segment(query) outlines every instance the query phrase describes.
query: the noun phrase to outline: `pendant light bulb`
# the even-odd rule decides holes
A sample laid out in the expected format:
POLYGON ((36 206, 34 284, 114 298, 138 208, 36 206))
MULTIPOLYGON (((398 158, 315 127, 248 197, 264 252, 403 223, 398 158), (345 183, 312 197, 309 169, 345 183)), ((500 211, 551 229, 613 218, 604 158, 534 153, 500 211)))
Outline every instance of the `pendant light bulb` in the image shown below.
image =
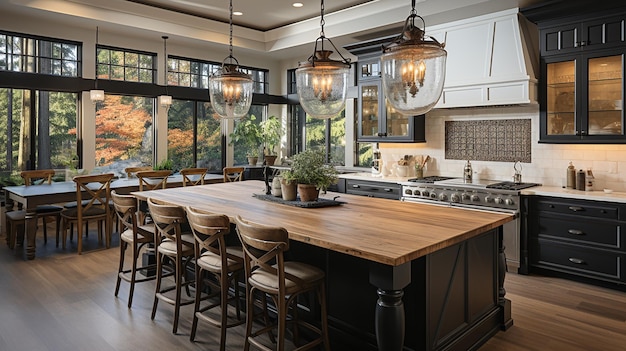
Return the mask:
POLYGON ((239 70, 239 62, 233 57, 232 32, 233 25, 232 22, 233 11, 232 0, 230 0, 230 27, 229 50, 229 55, 223 62, 221 68, 215 71, 209 79, 209 89, 210 101, 213 109, 218 115, 224 119, 238 119, 245 116, 248 112, 252 101, 253 89, 253 82, 250 76, 239 70))
POLYGON ((350 65, 350 61, 346 59, 340 54, 342 61, 332 60, 329 56, 334 52, 329 50, 324 50, 324 41, 327 40, 338 53, 337 49, 330 39, 326 38, 324 32, 324 0, 321 1, 321 32, 315 43, 314 52, 305 62, 300 62, 296 72, 296 79, 297 91, 300 103, 305 112, 312 117, 319 118, 332 118, 344 109, 347 92, 348 80, 350 65), (321 45, 318 51, 318 43, 321 45))
POLYGON ((415 25, 415 19, 419 18, 424 23, 423 17, 417 15, 415 9, 415 0, 412 0, 412 10, 404 25, 402 33, 392 42, 383 48, 383 53, 381 57, 383 90, 386 98, 396 111, 404 115, 421 115, 431 110, 436 104, 441 96, 445 79, 445 70, 447 53, 444 49, 445 44, 439 43, 436 39, 431 37, 425 38, 425 31, 415 25))

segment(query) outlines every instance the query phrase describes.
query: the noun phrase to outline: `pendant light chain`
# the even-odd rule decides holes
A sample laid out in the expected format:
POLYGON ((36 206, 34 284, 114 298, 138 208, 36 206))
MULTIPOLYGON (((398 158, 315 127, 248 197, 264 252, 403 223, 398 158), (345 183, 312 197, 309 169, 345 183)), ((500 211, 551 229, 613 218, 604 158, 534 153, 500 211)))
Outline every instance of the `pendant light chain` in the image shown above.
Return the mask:
POLYGON ((167 54, 167 46, 166 41, 167 43, 168 36, 162 36, 162 38, 164 41, 164 77, 165 91, 167 96, 168 94, 168 82, 167 75, 168 67, 167 63, 168 59, 167 54))
POLYGON ((415 7, 416 5, 416 1, 414 0, 412 0, 412 9, 410 13, 412 15, 417 15, 417 12, 415 7))
POLYGON ((229 11, 229 22, 230 20, 229 27, 230 28, 229 35, 229 57, 232 63, 233 53, 233 2, 234 1, 230 0, 229 11))
POLYGON ((325 23, 324 16, 324 1, 322 0, 321 3, 321 14, 320 25, 321 29, 320 33, 320 37, 323 38, 325 37, 324 28, 325 23))

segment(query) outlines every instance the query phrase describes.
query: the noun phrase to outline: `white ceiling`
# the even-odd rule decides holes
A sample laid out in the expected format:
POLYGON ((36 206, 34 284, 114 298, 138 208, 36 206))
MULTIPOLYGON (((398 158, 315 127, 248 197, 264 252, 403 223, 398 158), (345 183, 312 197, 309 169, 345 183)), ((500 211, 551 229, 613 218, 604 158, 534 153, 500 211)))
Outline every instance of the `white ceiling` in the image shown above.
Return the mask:
MULTIPOLYGON (((123 33, 130 31, 137 35, 152 39, 167 35, 178 42, 206 47, 207 43, 221 47, 228 45, 229 0, 0 0, 0 11, 14 12, 36 17, 41 16, 91 30, 98 26, 104 31, 123 33)), ((287 59, 305 56, 312 50, 312 43, 320 34, 320 18, 321 2, 317 0, 299 0, 304 6, 296 9, 291 5, 295 0, 233 0, 233 10, 243 12, 242 16, 234 16, 233 45, 240 50, 272 59, 287 59)), ((325 0, 325 35, 339 47, 352 43, 398 33, 411 8, 411 0, 325 0)), ((549 0, 417 0, 416 11, 426 20, 426 31, 432 25, 516 7, 523 7, 549 0)))

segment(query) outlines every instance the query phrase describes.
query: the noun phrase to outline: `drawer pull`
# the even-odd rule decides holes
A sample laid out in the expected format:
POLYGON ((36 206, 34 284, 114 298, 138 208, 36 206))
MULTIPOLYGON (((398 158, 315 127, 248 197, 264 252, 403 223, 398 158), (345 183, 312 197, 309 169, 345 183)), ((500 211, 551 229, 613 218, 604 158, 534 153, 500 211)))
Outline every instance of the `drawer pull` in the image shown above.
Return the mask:
POLYGON ((392 192, 393 190, 389 188, 385 188, 384 191, 387 192, 392 192))
POLYGON ((581 230, 569 229, 568 232, 569 234, 576 235, 583 235, 586 234, 582 231, 581 230))
POLYGON ((570 257, 568 260, 573 263, 578 264, 585 264, 586 262, 584 260, 577 258, 570 257))
POLYGON ((583 211, 584 209, 585 208, 574 206, 569 206, 568 208, 573 211, 576 212, 583 211))
POLYGON ((352 187, 355 188, 360 188, 360 185, 356 184, 353 184, 352 187))

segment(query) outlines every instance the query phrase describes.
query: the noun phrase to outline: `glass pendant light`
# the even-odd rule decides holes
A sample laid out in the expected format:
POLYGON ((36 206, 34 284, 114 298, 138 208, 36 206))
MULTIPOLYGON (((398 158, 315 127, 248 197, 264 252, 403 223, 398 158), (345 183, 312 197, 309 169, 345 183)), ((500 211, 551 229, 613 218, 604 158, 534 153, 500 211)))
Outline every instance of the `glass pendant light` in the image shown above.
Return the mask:
POLYGON ((330 39, 326 38, 324 32, 324 0, 321 0, 321 29, 320 36, 316 40, 313 55, 309 57, 307 61, 301 62, 296 70, 296 77, 297 91, 300 103, 305 112, 312 117, 319 118, 330 118, 335 116, 344 108, 347 92, 348 78, 350 65, 350 61, 342 56, 330 39), (343 59, 340 61, 329 59, 333 51, 324 49, 324 40, 327 40, 343 59), (320 44, 320 50, 318 50, 318 41, 320 44))
POLYGON ((94 89, 90 90, 90 100, 95 104, 98 102, 104 101, 105 97, 105 93, 104 90, 98 89, 98 59, 97 55, 98 47, 97 49, 98 43, 99 29, 100 28, 96 27, 96 67, 95 78, 94 89))
POLYGON ((172 103, 172 96, 169 96, 168 93, 167 62, 168 59, 166 42, 169 36, 161 36, 164 41, 164 79, 165 91, 165 95, 158 96, 158 102, 159 106, 163 107, 167 112, 172 103))
POLYGON ((230 5, 229 9, 230 15, 230 27, 229 56, 225 58, 220 69, 216 70, 209 79, 209 90, 210 100, 213 110, 224 119, 237 119, 243 117, 248 113, 252 100, 253 86, 253 82, 250 76, 240 71, 238 62, 233 56, 232 34, 233 28, 232 18, 233 16, 233 9, 232 0, 230 0, 230 5))
POLYGON ((383 47, 383 53, 381 57, 383 90, 387 101, 400 113, 404 115, 421 115, 431 110, 438 101, 441 95, 445 78, 445 70, 447 53, 444 49, 445 44, 440 43, 432 37, 425 38, 425 31, 415 25, 415 19, 419 18, 425 26, 424 19, 415 12, 415 0, 412 0, 412 10, 404 25, 402 32, 394 41, 383 47))

